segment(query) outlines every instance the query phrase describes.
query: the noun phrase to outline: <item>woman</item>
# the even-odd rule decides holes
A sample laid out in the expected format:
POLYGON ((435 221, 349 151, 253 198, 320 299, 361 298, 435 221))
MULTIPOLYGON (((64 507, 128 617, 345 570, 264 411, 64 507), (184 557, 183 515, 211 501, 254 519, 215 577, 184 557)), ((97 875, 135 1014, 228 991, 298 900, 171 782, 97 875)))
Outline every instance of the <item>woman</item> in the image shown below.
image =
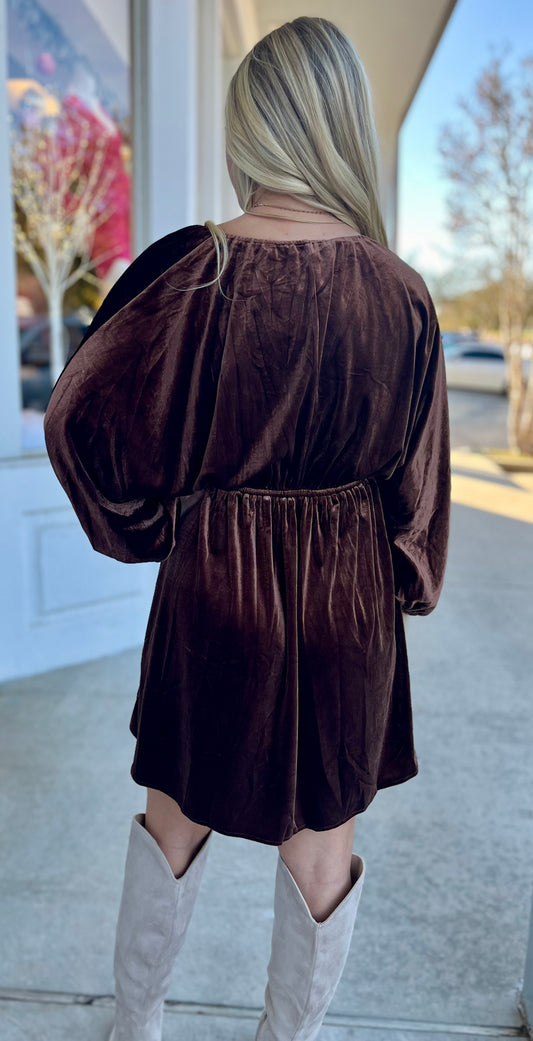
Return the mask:
POLYGON ((115 951, 116 1007, 113 1041, 155 1041, 160 1038, 164 995, 195 901, 212 830, 279 846, 274 923, 265 1002, 256 1041, 308 1041, 315 1038, 344 968, 363 882, 364 864, 352 851, 355 816, 365 810, 378 789, 416 775, 403 614, 426 614, 434 608, 442 586, 448 533, 449 457, 447 404, 440 329, 423 279, 388 250, 378 203, 374 132, 365 74, 350 42, 324 19, 298 18, 262 39, 244 60, 230 84, 226 110, 227 160, 243 215, 224 224, 189 227, 160 240, 135 261, 112 290, 55 388, 45 422, 50 459, 95 549, 123 561, 162 560, 142 657, 140 685, 130 727, 137 740, 131 776, 148 790, 146 813, 132 822, 115 951))

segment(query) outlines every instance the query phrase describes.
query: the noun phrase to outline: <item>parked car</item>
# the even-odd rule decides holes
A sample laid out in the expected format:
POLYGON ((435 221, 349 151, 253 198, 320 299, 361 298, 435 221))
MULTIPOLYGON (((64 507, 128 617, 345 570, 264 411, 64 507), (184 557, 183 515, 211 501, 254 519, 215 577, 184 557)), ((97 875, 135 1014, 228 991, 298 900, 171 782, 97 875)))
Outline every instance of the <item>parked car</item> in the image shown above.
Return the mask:
POLYGON ((474 337, 464 337, 446 340, 444 333, 443 340, 447 384, 450 388, 488 391, 498 393, 507 393, 507 375, 504 351, 500 344, 481 341, 474 337))
POLYGON ((469 342, 474 341, 479 342, 477 334, 473 332, 466 332, 448 331, 442 333, 442 340, 444 349, 447 350, 450 346, 465 342, 469 342))
MULTIPOLYGON (((44 412, 48 403, 52 388, 50 365, 50 345, 49 322, 47 316, 32 316, 27 318, 19 318, 19 333, 23 408, 44 412)), ((86 324, 74 313, 63 318, 64 350, 65 361, 76 350, 87 328, 86 324)))

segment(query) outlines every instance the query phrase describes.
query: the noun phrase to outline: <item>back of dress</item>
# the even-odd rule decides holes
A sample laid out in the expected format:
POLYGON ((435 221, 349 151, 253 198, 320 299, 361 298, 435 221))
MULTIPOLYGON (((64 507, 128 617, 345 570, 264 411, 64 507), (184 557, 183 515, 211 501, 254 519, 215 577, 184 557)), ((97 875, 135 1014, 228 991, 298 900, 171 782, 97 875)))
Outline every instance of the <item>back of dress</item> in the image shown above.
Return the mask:
POLYGON ((449 514, 449 447, 446 387, 439 331, 431 299, 421 278, 386 248, 363 236, 314 241, 272 242, 229 236, 229 261, 221 283, 197 289, 216 276, 212 238, 204 228, 190 228, 157 243, 132 266, 107 299, 83 344, 56 385, 44 425, 51 460, 95 549, 125 561, 162 560, 143 655, 141 681, 131 724, 137 743, 132 773, 137 782, 169 793, 192 820, 208 821, 218 830, 278 844, 302 828, 332 828, 365 809, 378 788, 405 780, 416 772, 402 612, 425 614, 435 607, 443 581, 449 514), (197 492, 190 508, 180 519, 180 497, 197 492))

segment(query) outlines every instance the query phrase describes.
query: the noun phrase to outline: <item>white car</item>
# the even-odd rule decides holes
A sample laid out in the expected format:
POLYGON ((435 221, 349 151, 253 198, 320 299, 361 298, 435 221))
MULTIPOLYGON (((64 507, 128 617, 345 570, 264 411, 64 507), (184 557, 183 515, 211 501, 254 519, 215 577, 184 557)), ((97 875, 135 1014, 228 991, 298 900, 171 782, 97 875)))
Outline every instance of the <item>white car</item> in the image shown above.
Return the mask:
POLYGON ((505 358, 503 348, 498 344, 480 341, 476 339, 448 338, 444 333, 443 340, 447 384, 449 388, 489 391, 499 393, 507 393, 507 378, 505 358))

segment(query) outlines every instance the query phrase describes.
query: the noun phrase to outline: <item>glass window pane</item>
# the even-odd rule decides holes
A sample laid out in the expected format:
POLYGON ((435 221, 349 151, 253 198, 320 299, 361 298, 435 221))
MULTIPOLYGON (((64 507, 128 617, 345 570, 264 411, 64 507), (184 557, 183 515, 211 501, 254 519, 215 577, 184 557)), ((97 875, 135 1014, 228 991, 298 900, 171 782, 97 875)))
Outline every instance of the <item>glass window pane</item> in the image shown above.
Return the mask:
POLYGON ((17 269, 17 300, 23 408, 23 447, 30 449, 43 447, 42 418, 53 384, 71 352, 75 350, 104 295, 131 260, 131 116, 128 0, 8 0, 8 94, 11 128, 12 175, 17 269))

